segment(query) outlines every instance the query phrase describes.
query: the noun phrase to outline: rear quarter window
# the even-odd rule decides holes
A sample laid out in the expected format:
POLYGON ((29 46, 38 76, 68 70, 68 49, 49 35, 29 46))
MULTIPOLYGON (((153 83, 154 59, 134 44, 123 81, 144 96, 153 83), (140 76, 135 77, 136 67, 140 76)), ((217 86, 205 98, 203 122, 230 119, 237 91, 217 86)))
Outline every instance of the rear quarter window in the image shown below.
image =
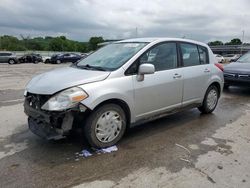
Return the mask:
POLYGON ((198 46, 199 55, 200 59, 200 64, 208 64, 209 63, 208 52, 207 48, 202 46, 198 46))

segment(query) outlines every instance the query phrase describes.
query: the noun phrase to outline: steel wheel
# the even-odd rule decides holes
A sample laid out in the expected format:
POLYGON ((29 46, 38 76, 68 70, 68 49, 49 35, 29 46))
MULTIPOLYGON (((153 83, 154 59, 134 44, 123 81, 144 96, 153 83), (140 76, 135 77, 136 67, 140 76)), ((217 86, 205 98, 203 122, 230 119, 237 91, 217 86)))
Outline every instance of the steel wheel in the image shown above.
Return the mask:
POLYGON ((112 104, 106 104, 99 107, 92 112, 89 116, 84 123, 84 133, 86 138, 91 146, 97 148, 103 148, 107 147, 112 146, 118 142, 122 137, 124 134, 126 129, 127 119, 124 110, 119 105, 111 103, 112 104))
POLYGON ((97 121, 95 129, 95 133, 97 138, 100 142, 105 142, 103 143, 111 142, 118 136, 121 130, 122 124, 121 116, 115 111, 107 111, 101 115, 97 121))
POLYGON ((214 109, 217 103, 218 99, 217 91, 213 89, 211 90, 210 90, 207 96, 207 106, 210 110, 214 109))
POLYGON ((213 112, 217 105, 219 97, 219 92, 218 88, 214 85, 211 85, 207 90, 207 91, 204 98, 202 105, 198 108, 201 112, 206 114, 209 113, 213 112))
POLYGON ((15 64, 15 60, 11 59, 7 62, 10 64, 15 64))

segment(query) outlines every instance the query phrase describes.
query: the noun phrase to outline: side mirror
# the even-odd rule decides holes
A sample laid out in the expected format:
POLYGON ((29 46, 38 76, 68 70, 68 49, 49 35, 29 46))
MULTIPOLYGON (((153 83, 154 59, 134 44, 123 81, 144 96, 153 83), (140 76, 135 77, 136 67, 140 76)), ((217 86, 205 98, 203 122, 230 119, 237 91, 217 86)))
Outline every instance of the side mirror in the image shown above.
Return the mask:
POLYGON ((139 68, 138 74, 140 75, 149 74, 153 74, 155 72, 155 68, 153 64, 145 63, 147 64, 141 64, 139 67, 139 68))
POLYGON ((155 66, 153 64, 145 63, 146 64, 141 64, 139 67, 137 78, 138 81, 143 81, 144 79, 144 75, 147 74, 154 74, 155 70, 155 66))

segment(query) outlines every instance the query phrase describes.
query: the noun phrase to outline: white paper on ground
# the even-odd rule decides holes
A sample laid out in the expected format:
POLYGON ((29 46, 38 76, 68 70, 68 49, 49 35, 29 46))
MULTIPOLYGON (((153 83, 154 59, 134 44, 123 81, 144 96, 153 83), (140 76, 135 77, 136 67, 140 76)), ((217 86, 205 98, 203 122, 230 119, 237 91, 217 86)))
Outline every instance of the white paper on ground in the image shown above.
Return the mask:
POLYGON ((75 154, 81 157, 86 157, 84 158, 92 156, 95 152, 97 154, 106 153, 110 153, 116 151, 118 151, 118 149, 116 145, 106 148, 95 150, 94 153, 92 153, 89 151, 85 149, 80 152, 81 153, 77 153, 75 154))

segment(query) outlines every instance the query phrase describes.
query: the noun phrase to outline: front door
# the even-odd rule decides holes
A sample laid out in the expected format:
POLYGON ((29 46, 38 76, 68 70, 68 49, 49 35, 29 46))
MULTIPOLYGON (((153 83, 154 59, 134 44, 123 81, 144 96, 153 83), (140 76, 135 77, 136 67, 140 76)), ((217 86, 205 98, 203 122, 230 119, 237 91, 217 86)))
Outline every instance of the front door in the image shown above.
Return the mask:
POLYGON ((134 94, 135 104, 136 120, 142 119, 163 113, 167 111, 172 110, 181 106, 182 98, 183 80, 182 73, 182 69, 178 69, 179 62, 178 64, 177 47, 175 42, 167 42, 156 45, 143 54, 138 60, 138 64, 147 63, 152 63, 155 67, 155 74, 145 75, 145 76, 143 81, 138 80, 138 75, 133 75, 134 94))

